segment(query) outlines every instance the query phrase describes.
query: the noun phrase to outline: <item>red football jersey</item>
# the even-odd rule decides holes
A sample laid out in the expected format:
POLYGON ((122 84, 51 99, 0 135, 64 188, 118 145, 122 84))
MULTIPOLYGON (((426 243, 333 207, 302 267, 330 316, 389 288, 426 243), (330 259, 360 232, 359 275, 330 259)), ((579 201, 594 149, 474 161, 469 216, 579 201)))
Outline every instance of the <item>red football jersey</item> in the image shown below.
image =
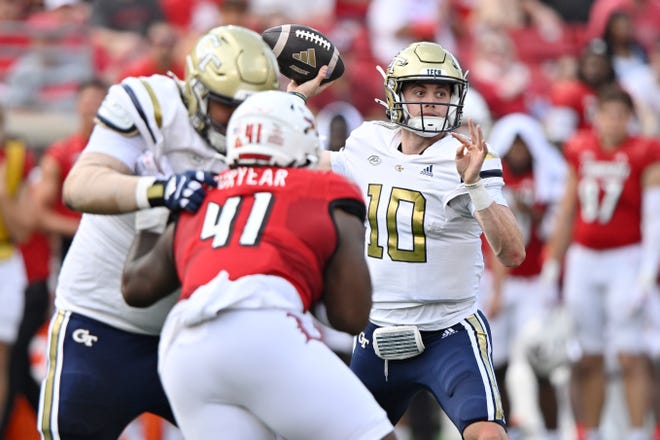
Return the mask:
POLYGON ((597 103, 596 92, 585 84, 576 80, 568 80, 556 83, 551 90, 550 95, 551 104, 554 106, 570 108, 575 111, 579 119, 577 127, 578 130, 587 128, 591 126, 597 103))
MULTIPOLYGON (((44 154, 52 158, 60 167, 61 184, 70 171, 75 162, 87 143, 88 139, 84 138, 77 133, 67 138, 56 142, 48 147, 44 154)), ((58 201, 54 209, 60 214, 68 217, 80 219, 81 213, 70 209, 63 203, 61 189, 58 197, 58 201)))
POLYGON ((596 249, 607 249, 641 242, 642 175, 646 167, 660 159, 660 144, 657 140, 637 137, 629 137, 614 151, 604 151, 594 131, 588 130, 578 133, 565 144, 564 152, 567 161, 577 174, 579 203, 578 210, 573 227, 573 240, 585 246, 596 249))
MULTIPOLYGON (((540 236, 540 222, 533 219, 529 212, 523 212, 517 208, 510 200, 509 203, 516 217, 518 224, 522 231, 525 241, 526 259, 517 267, 511 268, 509 273, 514 276, 520 276, 524 277, 537 275, 541 272, 542 264, 542 258, 543 242, 540 236)), ((535 188, 532 171, 523 175, 515 175, 510 172, 504 160, 502 164, 503 170, 503 177, 506 184, 504 188, 505 193, 509 193, 518 200, 535 211, 541 213, 546 210, 544 206, 535 201, 535 188)))
POLYGON ((296 168, 256 167, 227 170, 218 175, 218 188, 209 191, 202 206, 196 214, 183 213, 178 220, 175 237, 174 252, 177 271, 182 284, 181 299, 187 298, 199 287, 209 282, 223 269, 232 281, 247 275, 259 274, 280 276, 296 287, 306 310, 321 298, 324 268, 337 247, 337 235, 331 212, 332 206, 346 206, 349 212, 365 213, 364 200, 357 186, 336 173, 296 168))

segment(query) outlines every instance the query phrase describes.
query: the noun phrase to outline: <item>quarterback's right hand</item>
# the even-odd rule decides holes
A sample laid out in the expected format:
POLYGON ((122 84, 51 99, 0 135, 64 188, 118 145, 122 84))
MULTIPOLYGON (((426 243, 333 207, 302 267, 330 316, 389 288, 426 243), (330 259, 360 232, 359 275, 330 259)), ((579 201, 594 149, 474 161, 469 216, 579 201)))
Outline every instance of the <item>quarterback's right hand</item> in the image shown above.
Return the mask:
POLYGON ((214 179, 214 174, 205 171, 195 170, 172 175, 166 179, 162 179, 156 180, 148 190, 148 197, 149 203, 152 207, 159 206, 164 206, 172 211, 176 212, 184 210, 193 213, 198 210, 206 194, 206 189, 204 185, 215 187, 216 183, 214 179))

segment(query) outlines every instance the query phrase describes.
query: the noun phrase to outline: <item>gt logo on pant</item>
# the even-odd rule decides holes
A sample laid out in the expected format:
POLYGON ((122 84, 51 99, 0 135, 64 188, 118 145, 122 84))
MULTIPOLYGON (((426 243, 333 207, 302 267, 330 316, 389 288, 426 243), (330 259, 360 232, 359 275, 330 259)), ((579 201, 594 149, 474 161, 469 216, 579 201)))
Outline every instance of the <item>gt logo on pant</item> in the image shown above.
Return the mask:
POLYGON ((364 349, 370 342, 366 337, 364 332, 359 333, 358 342, 361 346, 364 349))
POLYGON ((98 337, 90 334, 88 329, 81 329, 79 328, 74 331, 72 335, 74 341, 85 345, 92 348, 93 343, 97 341, 98 337))

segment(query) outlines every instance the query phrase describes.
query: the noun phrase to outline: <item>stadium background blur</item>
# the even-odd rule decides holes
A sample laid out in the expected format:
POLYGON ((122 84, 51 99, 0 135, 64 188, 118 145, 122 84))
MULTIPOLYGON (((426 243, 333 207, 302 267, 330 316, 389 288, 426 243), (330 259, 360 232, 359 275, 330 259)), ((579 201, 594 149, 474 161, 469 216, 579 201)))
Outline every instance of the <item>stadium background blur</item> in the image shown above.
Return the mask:
MULTIPOLYGON (((239 24, 259 32, 273 25, 296 22, 319 29, 337 45, 344 59, 347 73, 332 87, 308 103, 317 116, 327 149, 334 148, 361 119, 384 119, 384 109, 373 100, 383 96, 383 81, 375 66, 385 67, 394 54, 414 40, 438 41, 455 54, 469 74, 470 86, 482 96, 488 110, 466 107, 465 112, 487 127, 501 117, 514 112, 527 113, 543 123, 549 137, 561 150, 561 142, 577 127, 564 123, 558 126, 554 111, 560 104, 556 92, 567 84, 583 81, 578 72, 584 51, 599 53, 608 59, 616 75, 615 80, 632 94, 638 113, 638 130, 647 136, 660 136, 660 0, 305 0, 60 0, 0 0, 0 105, 6 114, 8 135, 23 139, 38 157, 49 144, 76 131, 78 119, 74 108, 79 85, 95 77, 112 84, 125 77, 171 72, 182 78, 185 54, 199 35, 211 27, 223 24, 239 24), (336 120, 343 122, 344 131, 330 130, 336 120), (644 78, 656 78, 643 88, 644 78)), ((18 398, 7 440, 37 438, 33 415, 26 403, 18 398)), ((126 432, 124 438, 158 440, 168 436, 158 421, 146 418, 126 432)), ((40 351, 45 342, 38 337, 33 342, 35 374, 39 376, 44 359, 40 351)), ((51 272, 53 286, 60 260, 53 254, 51 272)), ((589 107, 575 109, 588 125, 589 107)))

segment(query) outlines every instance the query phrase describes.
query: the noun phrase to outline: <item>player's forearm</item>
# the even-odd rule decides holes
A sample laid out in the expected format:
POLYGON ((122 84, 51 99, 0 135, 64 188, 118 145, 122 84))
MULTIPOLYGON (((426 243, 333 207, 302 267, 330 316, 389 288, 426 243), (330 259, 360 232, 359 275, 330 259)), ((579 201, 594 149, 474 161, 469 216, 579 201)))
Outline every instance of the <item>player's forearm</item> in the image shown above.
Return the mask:
POLYGON ((131 170, 119 160, 106 155, 94 153, 88 153, 82 155, 65 180, 63 186, 63 197, 65 204, 74 210, 84 212, 100 214, 116 214, 134 211, 138 209, 135 194, 140 177, 131 175, 131 170))
POLYGON ((175 291, 180 285, 177 272, 171 253, 174 229, 172 224, 162 235, 148 231, 140 231, 135 237, 124 265, 122 276, 122 293, 126 303, 134 307, 147 307, 175 291))
POLYGON ((515 267, 519 265, 524 261, 525 253, 524 239, 513 214, 508 207, 493 202, 490 206, 484 209, 475 211, 476 217, 481 225, 486 238, 494 254, 503 265, 507 267, 515 267))

